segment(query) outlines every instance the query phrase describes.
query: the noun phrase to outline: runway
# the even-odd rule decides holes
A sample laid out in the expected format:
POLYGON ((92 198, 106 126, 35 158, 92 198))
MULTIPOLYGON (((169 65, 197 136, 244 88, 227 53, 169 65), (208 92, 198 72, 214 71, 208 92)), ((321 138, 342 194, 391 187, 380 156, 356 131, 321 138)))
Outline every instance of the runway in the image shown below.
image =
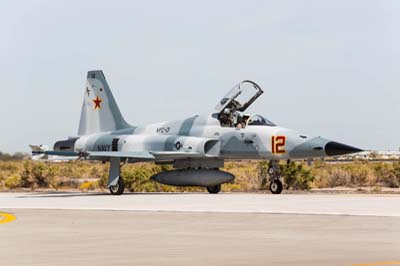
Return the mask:
POLYGON ((0 225, 0 260, 3 265, 210 265, 400 265, 400 197, 377 195, 317 195, 223 194, 217 195, 201 194, 128 194, 118 197, 105 194, 57 193, 0 193, 0 211, 16 216, 15 220, 0 225))
POLYGON ((223 193, 215 195, 204 193, 128 193, 121 196, 112 196, 107 193, 0 193, 0 208, 25 209, 53 209, 76 210, 112 210, 135 211, 159 211, 204 212, 263 213, 302 214, 341 215, 356 215, 400 217, 400 195, 367 195, 339 194, 335 195, 319 194, 284 194, 280 195, 240 193, 223 193))

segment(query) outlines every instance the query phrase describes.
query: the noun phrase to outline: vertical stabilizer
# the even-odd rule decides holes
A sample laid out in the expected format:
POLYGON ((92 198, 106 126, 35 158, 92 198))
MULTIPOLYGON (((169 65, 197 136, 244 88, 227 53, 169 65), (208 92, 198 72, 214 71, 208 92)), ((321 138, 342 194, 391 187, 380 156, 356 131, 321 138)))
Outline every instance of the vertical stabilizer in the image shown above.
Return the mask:
POLYGON ((84 97, 78 133, 79 136, 122 129, 131 127, 124 119, 118 107, 102 71, 98 70, 99 71, 89 71, 87 75, 87 82, 84 91, 84 97))

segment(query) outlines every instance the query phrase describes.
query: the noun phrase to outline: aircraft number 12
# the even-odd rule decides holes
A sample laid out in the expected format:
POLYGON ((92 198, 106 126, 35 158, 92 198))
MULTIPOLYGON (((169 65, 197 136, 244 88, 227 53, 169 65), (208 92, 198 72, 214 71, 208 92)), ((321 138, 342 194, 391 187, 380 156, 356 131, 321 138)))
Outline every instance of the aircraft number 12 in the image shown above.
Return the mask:
POLYGON ((271 139, 271 149, 273 154, 282 154, 286 153, 286 148, 285 150, 286 142, 286 137, 284 136, 272 136, 271 139))

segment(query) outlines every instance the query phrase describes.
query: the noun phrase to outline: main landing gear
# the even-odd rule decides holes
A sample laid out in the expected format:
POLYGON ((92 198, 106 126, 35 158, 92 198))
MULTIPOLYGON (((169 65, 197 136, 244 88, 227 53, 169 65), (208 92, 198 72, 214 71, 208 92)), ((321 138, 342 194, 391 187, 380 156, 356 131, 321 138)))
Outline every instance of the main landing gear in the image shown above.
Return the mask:
POLYGON ((211 194, 215 194, 219 193, 221 189, 221 185, 219 184, 220 185, 208 186, 206 187, 208 192, 211 194))
POLYGON ((111 194, 114 195, 119 195, 123 194, 125 187, 125 185, 122 177, 119 177, 118 180, 117 184, 113 185, 112 184, 109 188, 111 194))
POLYGON ((109 176, 107 184, 107 186, 109 189, 111 194, 114 195, 119 195, 123 194, 125 187, 125 185, 123 179, 120 175, 120 173, 121 163, 120 158, 110 158, 110 163, 109 176))
POLYGON ((268 173, 270 177, 271 182, 270 185, 270 190, 272 194, 279 194, 282 192, 283 188, 282 182, 280 180, 281 175, 280 174, 280 169, 278 164, 277 161, 270 161, 269 164, 269 168, 268 173))

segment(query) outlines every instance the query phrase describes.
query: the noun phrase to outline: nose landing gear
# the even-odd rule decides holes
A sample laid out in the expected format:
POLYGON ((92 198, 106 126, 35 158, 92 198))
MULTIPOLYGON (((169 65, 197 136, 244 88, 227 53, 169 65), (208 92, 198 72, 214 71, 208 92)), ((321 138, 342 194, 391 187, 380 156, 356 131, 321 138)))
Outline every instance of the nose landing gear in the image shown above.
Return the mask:
POLYGON ((282 192, 283 188, 282 182, 279 180, 275 180, 270 183, 270 190, 272 194, 280 194, 282 192))
POLYGON ((281 181, 280 180, 281 175, 280 174, 280 169, 278 163, 275 161, 270 161, 269 166, 268 174, 269 174, 271 182, 270 185, 270 190, 272 194, 279 194, 281 193, 283 189, 283 185, 281 181))

